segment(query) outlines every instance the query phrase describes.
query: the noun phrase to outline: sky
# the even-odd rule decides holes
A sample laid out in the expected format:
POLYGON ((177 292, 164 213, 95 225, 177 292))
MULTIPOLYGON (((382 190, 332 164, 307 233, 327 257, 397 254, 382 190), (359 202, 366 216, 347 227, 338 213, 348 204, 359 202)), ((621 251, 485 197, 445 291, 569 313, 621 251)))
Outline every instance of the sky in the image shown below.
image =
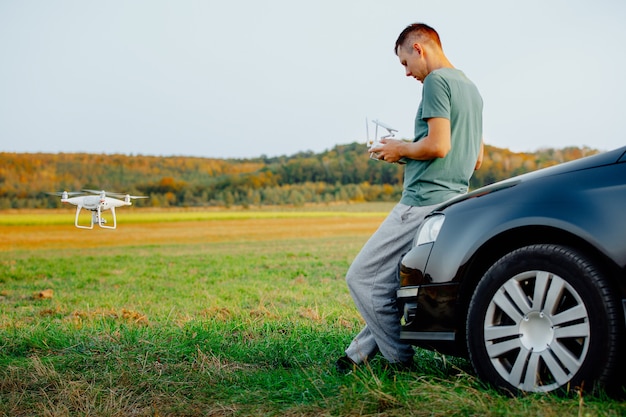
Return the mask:
POLYGON ((92 153, 227 158, 291 155, 304 151, 322 152, 338 145, 366 141, 366 120, 378 119, 398 130, 397 138, 412 138, 414 120, 423 85, 406 75, 392 48, 400 31, 413 22, 425 22, 439 31, 447 58, 477 84, 484 101, 484 139, 487 144, 517 152, 573 146, 609 150, 626 144, 623 123, 626 106, 626 0, 428 0, 320 0, 312 1, 278 0, 0 0, 0 152, 92 153))

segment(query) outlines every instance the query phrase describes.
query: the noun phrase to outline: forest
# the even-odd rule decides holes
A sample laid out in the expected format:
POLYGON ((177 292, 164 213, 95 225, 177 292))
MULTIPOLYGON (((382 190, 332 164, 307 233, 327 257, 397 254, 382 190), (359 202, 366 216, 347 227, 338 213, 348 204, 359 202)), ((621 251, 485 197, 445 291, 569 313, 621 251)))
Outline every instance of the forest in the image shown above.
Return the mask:
MULTIPOLYGON (((60 198, 48 194, 52 192, 91 189, 148 196, 148 199, 134 200, 134 205, 146 207, 249 207, 282 205, 329 204, 337 202, 396 201, 401 197, 403 166, 368 159, 365 144, 352 143, 338 146, 321 153, 303 152, 288 156, 270 157, 264 156, 248 159, 217 159, 183 156, 161 156, 73 153, 0 153, 0 209, 41 208, 56 208, 61 206, 60 198)), ((508 150, 485 145, 484 165, 474 175, 469 186, 473 189, 520 174, 597 153, 594 149, 573 147, 559 149, 545 148, 532 153, 515 153, 508 150)))

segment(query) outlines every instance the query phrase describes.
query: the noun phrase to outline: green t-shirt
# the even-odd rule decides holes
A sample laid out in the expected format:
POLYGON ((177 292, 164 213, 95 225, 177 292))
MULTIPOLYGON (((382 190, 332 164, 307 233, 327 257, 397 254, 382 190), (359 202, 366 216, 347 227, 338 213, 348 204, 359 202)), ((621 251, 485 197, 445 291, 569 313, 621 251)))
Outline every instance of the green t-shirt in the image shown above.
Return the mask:
POLYGON ((400 202, 407 205, 420 206, 439 204, 457 195, 467 193, 470 178, 473 173, 480 149, 482 137, 482 116, 483 102, 478 90, 462 71, 452 68, 443 68, 431 72, 423 81, 422 100, 419 106, 415 122, 415 143, 428 135, 427 119, 435 117, 447 118, 451 124, 451 149, 445 157, 424 161, 406 159, 403 196, 400 202))

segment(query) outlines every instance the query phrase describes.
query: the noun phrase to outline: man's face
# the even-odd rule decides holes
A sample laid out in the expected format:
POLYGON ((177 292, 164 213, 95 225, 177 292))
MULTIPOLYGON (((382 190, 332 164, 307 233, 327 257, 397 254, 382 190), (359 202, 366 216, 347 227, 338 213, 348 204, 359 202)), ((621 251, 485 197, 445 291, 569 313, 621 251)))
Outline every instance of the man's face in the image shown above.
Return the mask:
POLYGON ((421 46, 417 43, 412 45, 406 45, 398 48, 398 57, 400 62, 404 67, 406 72, 406 76, 414 78, 423 83, 424 80, 428 74, 426 64, 421 46))

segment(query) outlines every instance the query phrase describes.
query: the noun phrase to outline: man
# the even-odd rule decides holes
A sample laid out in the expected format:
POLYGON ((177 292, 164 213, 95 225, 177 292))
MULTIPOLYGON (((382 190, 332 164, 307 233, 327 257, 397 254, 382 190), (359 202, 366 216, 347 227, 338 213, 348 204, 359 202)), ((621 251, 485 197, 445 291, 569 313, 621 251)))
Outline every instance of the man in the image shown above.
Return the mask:
POLYGON ((399 286, 397 268, 402 255, 409 250, 416 231, 426 215, 443 202, 468 191, 469 180, 474 170, 480 168, 483 153, 482 132, 482 99, 476 87, 461 71, 454 68, 444 53, 438 33, 428 25, 417 23, 406 27, 397 39, 394 50, 409 76, 423 83, 422 98, 415 121, 415 137, 412 143, 384 138, 374 151, 378 159, 388 162, 406 162, 402 198, 356 257, 345 276, 353 299, 366 324, 362 330, 354 339, 336 365, 339 370, 346 371, 369 360, 379 351, 393 367, 410 368, 413 364, 414 351, 411 345, 400 341, 400 324, 396 301, 396 292, 399 286))

